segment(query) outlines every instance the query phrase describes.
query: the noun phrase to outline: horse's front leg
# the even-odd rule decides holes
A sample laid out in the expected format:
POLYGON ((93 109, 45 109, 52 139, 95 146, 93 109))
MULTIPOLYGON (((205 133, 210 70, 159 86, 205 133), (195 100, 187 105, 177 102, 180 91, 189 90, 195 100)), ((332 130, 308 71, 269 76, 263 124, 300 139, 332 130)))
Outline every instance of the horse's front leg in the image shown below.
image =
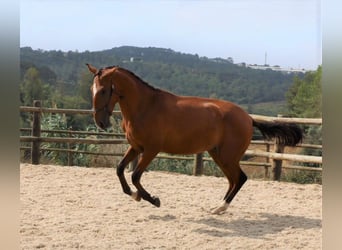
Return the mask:
POLYGON ((138 162, 138 164, 132 175, 132 181, 138 191, 138 197, 136 198, 142 198, 145 200, 149 201, 149 202, 157 207, 160 207, 160 201, 158 197, 151 196, 143 187, 140 182, 140 179, 143 173, 149 164, 152 160, 157 154, 159 152, 152 152, 144 151, 138 162))
POLYGON ((139 200, 136 193, 133 193, 128 185, 124 175, 124 170, 127 165, 138 156, 139 152, 134 149, 130 146, 128 150, 126 152, 123 158, 120 162, 117 168, 117 176, 118 176, 124 193, 125 193, 133 197, 134 199, 139 200))

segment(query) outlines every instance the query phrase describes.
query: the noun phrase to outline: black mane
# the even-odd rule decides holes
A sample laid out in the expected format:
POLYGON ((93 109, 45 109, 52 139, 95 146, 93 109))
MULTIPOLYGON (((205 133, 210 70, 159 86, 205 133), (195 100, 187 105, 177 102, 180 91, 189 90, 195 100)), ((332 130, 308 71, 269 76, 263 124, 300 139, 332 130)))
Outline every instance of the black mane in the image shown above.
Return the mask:
POLYGON ((112 66, 110 66, 103 68, 99 69, 99 70, 98 74, 100 75, 102 70, 109 69, 113 69, 111 68, 117 67, 118 69, 127 73, 133 77, 141 83, 151 89, 155 91, 160 91, 160 89, 156 88, 143 80, 138 76, 136 75, 132 72, 126 69, 116 65, 112 66))
POLYGON ((158 91, 161 89, 156 88, 143 80, 138 76, 136 75, 132 72, 124 68, 119 67, 117 67, 121 70, 129 74, 138 80, 139 82, 153 90, 158 91))

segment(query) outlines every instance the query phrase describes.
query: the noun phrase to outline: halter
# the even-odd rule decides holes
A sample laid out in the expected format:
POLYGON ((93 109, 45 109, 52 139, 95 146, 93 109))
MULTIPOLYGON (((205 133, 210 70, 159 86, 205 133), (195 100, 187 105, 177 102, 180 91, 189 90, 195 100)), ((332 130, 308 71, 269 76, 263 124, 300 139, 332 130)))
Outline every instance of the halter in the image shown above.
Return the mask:
MULTIPOLYGON (((116 91, 113 84, 111 86, 110 92, 110 96, 109 101, 110 101, 112 96, 113 96, 114 93, 116 95, 120 98, 118 99, 122 99, 124 97, 117 92, 116 91)), ((108 102, 104 107, 96 109, 92 108, 94 109, 92 109, 93 113, 101 111, 105 111, 106 112, 110 115, 113 113, 109 111, 108 108, 108 102)))

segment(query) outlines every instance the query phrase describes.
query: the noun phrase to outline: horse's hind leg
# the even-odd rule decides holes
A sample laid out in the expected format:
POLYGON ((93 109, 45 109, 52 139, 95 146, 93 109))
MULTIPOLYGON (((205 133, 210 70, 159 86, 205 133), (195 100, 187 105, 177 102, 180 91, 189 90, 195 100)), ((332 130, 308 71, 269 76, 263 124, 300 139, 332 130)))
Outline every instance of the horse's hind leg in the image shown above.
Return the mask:
POLYGON ((234 181, 234 186, 230 192, 227 192, 227 193, 224 199, 228 204, 230 203, 241 188, 246 181, 247 181, 247 177, 245 173, 241 170, 240 165, 239 167, 239 171, 237 176, 235 176, 234 181))
POLYGON ((240 157, 237 157, 237 154, 233 155, 228 152, 224 152, 216 149, 209 151, 209 153, 216 163, 221 169, 227 178, 229 182, 229 187, 227 192, 224 198, 224 203, 220 206, 212 210, 212 214, 221 214, 226 210, 233 199, 247 179, 247 177, 240 167, 239 162, 240 157))

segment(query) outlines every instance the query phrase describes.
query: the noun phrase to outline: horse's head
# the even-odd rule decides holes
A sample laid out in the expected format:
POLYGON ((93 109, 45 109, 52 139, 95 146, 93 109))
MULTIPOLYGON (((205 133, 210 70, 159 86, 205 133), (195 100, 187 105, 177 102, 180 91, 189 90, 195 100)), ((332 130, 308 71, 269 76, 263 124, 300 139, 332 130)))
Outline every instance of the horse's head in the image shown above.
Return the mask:
POLYGON ((109 119, 114 109, 115 104, 119 101, 119 95, 115 92, 115 88, 113 78, 113 74, 115 70, 115 67, 103 69, 99 70, 92 66, 87 64, 89 71, 94 74, 93 84, 91 88, 92 93, 93 111, 94 111, 93 115, 96 125, 102 129, 106 129, 111 125, 109 119))

